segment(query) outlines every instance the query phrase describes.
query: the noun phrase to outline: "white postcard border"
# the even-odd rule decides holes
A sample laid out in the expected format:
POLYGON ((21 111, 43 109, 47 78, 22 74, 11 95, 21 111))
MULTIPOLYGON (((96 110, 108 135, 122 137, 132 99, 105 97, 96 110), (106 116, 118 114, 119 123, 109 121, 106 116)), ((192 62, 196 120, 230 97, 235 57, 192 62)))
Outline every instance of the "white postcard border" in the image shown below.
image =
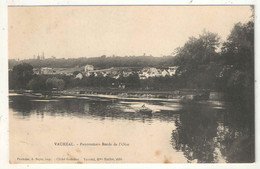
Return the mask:
POLYGON ((259 132, 259 123, 260 119, 259 112, 259 105, 260 101, 259 94, 259 84, 260 60, 259 55, 260 51, 259 44, 259 23, 259 3, 255 0, 181 0, 172 2, 171 0, 108 0, 91 0, 87 1, 79 0, 6 0, 4 1, 0 1, 0 56, 1 60, 0 73, 1 80, 0 87, 0 137, 0 168, 7 169, 48 169, 53 168, 58 169, 91 168, 95 169, 100 168, 104 169, 111 168, 119 169, 123 168, 130 169, 134 168, 138 169, 149 168, 155 169, 156 168, 179 168, 183 169, 190 168, 194 169, 207 168, 211 168, 216 169, 220 168, 239 169, 255 169, 260 168, 259 148, 260 139, 259 132), (9 147, 8 132, 8 52, 7 47, 8 49, 7 10, 7 6, 34 6, 36 5, 41 5, 45 6, 54 5, 255 5, 255 44, 256 48, 255 51, 255 89, 256 96, 255 103, 255 112, 256 140, 255 142, 256 146, 256 163, 250 164, 9 164, 9 156, 8 151, 9 147))

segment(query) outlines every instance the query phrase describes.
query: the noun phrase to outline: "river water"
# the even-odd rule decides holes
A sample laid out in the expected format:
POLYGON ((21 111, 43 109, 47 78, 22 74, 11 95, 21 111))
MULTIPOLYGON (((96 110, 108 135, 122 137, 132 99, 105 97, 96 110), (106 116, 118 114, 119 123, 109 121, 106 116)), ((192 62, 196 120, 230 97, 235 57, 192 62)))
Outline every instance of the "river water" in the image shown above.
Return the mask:
POLYGON ((254 162, 254 104, 249 99, 239 99, 232 102, 223 100, 207 100, 194 103, 185 104, 181 104, 176 100, 161 100, 153 101, 123 100, 93 97, 75 98, 72 97, 47 100, 21 95, 9 95, 9 115, 10 137, 9 141, 10 151, 10 163, 221 163, 254 162), (147 107, 152 110, 152 114, 138 113, 138 110, 143 104, 147 107), (65 142, 73 145, 71 146, 60 146, 54 145, 61 142, 65 142))

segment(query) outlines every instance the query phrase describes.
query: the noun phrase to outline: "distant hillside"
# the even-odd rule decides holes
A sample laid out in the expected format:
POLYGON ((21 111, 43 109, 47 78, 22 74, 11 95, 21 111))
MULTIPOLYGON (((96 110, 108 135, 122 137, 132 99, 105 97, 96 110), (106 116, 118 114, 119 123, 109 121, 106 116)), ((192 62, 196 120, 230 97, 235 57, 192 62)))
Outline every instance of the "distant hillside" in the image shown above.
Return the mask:
POLYGON ((58 67, 71 68, 69 67, 83 66, 87 64, 94 65, 92 66, 100 68, 119 67, 165 67, 174 65, 174 60, 175 60, 173 56, 156 57, 150 56, 129 56, 121 57, 117 56, 111 57, 102 56, 100 57, 84 58, 56 59, 52 58, 40 60, 41 59, 29 59, 17 61, 18 60, 9 59, 9 68, 14 68, 12 67, 21 63, 27 63, 31 64, 34 68, 41 67, 49 67, 53 68, 58 67))

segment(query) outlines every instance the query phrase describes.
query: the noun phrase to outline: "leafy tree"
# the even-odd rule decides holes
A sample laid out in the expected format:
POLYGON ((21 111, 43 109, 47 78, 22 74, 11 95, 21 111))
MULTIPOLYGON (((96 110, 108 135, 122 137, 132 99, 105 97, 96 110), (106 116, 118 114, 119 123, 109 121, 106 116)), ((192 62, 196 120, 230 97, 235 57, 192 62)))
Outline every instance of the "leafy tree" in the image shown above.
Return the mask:
POLYGON ((64 80, 54 77, 50 78, 49 77, 46 81, 46 88, 50 90, 54 89, 55 88, 58 90, 63 90, 65 85, 65 84, 64 80))
POLYGON ((33 68, 30 64, 26 63, 22 63, 22 64, 17 65, 13 67, 12 73, 9 74, 9 82, 10 82, 9 86, 15 89, 25 89, 28 82, 32 79, 33 75, 33 68))
POLYGON ((230 89, 234 89, 231 91, 240 93, 244 91, 248 91, 253 92, 254 88, 254 21, 250 21, 246 23, 245 24, 237 23, 234 27, 226 42, 223 44, 222 51, 223 64, 233 65, 234 67, 230 77, 229 78, 226 82, 227 86, 230 89))
POLYGON ((185 43, 183 47, 177 48, 175 52, 176 55, 175 64, 180 66, 178 70, 177 71, 182 73, 186 72, 187 73, 191 72, 196 69, 197 69, 198 65, 204 65, 216 60, 219 55, 218 55, 217 51, 216 51, 220 44, 219 40, 220 40, 219 36, 217 34, 204 31, 198 38, 192 37, 189 38, 188 42, 185 43))
POLYGON ((198 38, 194 37, 190 37, 188 41, 183 45, 185 46, 175 49, 175 58, 174 63, 179 66, 176 73, 182 77, 176 79, 176 85, 182 88, 211 88, 214 86, 215 76, 213 71, 215 66, 215 64, 220 57, 219 52, 218 54, 217 50, 220 44, 220 38, 217 34, 209 32, 204 31, 198 38))
POLYGON ((223 44, 222 51, 223 58, 225 62, 225 64, 231 64, 235 65, 238 69, 243 70, 248 70, 252 71, 253 70, 254 58, 254 23, 253 21, 249 21, 249 22, 245 24, 237 23, 234 27, 226 42, 223 44))
POLYGON ((39 76, 37 77, 36 77, 29 81, 29 83, 27 85, 28 88, 34 91, 44 91, 46 90, 46 86, 45 81, 46 83, 46 78, 42 77, 43 76, 39 76))
POLYGON ((132 74, 125 78, 126 79, 126 83, 127 87, 136 88, 138 88, 140 85, 140 81, 139 77, 137 73, 133 73, 135 74, 132 74))

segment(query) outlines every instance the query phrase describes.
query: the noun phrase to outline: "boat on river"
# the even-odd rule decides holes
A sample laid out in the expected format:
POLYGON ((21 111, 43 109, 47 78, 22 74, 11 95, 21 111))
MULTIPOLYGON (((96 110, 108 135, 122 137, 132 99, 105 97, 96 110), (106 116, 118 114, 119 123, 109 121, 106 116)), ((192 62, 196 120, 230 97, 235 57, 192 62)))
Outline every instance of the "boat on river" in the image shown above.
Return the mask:
POLYGON ((151 114, 152 112, 153 111, 144 105, 146 104, 143 104, 142 107, 139 108, 138 112, 140 113, 147 114, 151 114))

